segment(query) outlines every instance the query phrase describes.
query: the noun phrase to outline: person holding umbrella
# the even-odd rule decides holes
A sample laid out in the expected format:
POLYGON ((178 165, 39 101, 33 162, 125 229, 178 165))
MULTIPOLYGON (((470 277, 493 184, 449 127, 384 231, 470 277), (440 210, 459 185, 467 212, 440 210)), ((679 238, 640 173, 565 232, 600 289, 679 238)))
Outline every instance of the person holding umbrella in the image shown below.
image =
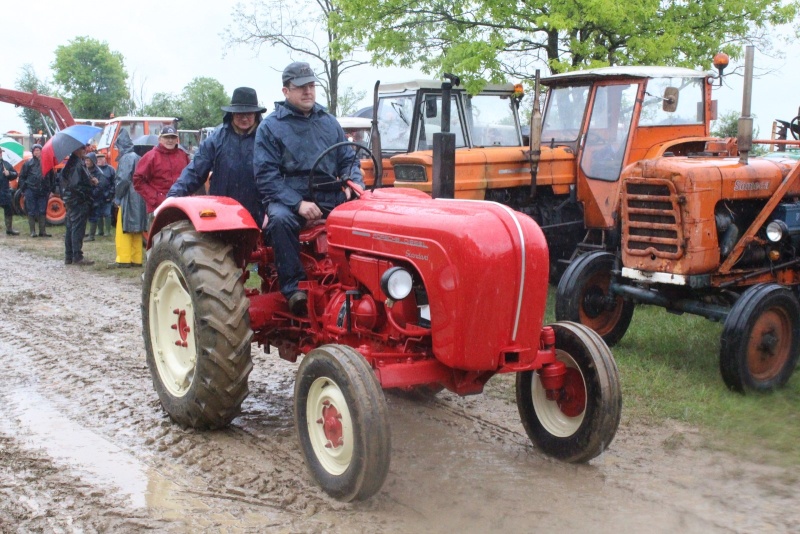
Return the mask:
POLYGON ((92 189, 98 182, 97 178, 91 177, 89 172, 84 163, 84 158, 86 151, 85 146, 81 146, 72 152, 66 165, 62 171, 62 183, 64 194, 64 201, 67 209, 66 220, 65 247, 65 264, 84 266, 91 265, 95 262, 85 258, 82 250, 83 242, 87 221, 93 204, 92 189))
POLYGON ((22 167, 19 178, 19 189, 24 192, 25 208, 27 212, 31 238, 52 236, 46 232, 46 220, 47 204, 52 187, 43 170, 41 158, 43 145, 35 144, 32 149, 32 158, 25 162, 22 167), (36 233, 36 224, 38 220, 40 232, 36 233))
POLYGON ((11 165, 11 164, 4 159, 0 158, 0 168, 2 172, 0 176, 0 205, 4 210, 6 230, 6 234, 13 236, 19 235, 18 231, 13 230, 12 226, 13 222, 13 208, 12 197, 10 191, 9 182, 17 178, 18 174, 11 165))

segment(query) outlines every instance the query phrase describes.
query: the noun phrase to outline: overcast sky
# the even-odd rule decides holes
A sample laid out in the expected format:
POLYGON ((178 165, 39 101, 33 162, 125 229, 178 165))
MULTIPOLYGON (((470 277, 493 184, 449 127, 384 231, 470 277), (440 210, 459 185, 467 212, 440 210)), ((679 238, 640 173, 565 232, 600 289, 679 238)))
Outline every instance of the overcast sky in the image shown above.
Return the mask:
MULTIPOLYGON (((211 77, 221 82, 229 95, 237 86, 249 86, 255 88, 262 103, 271 111, 275 100, 282 100, 280 72, 291 60, 284 50, 263 48, 257 53, 246 47, 225 50, 224 39, 219 35, 230 23, 235 1, 202 2, 183 0, 162 1, 146 0, 125 3, 81 4, 63 0, 39 0, 33 4, 18 8, 18 13, 12 17, 10 5, 2 4, 2 41, 4 48, 0 62, 0 87, 13 88, 24 64, 33 64, 37 77, 52 80, 50 65, 54 61, 56 48, 79 36, 89 36, 108 43, 111 50, 120 52, 125 57, 125 66, 137 89, 143 86, 146 100, 158 92, 179 93, 195 76, 211 77)), ((799 113, 800 44, 791 49, 785 47, 786 59, 773 60, 755 51, 756 73, 773 70, 754 81, 752 109, 762 137, 769 137, 772 120, 778 118, 789 120, 799 113)), ((401 69, 380 69, 362 67, 345 76, 339 85, 367 91, 366 105, 371 104, 371 92, 376 80, 386 83, 403 81, 421 76, 419 72, 401 69)), ((741 76, 731 76, 726 87, 715 90, 721 112, 742 109, 741 76)), ((27 129, 16 108, 0 102, 0 132, 27 129)), ((709 64, 715 52, 709 50, 709 64)))

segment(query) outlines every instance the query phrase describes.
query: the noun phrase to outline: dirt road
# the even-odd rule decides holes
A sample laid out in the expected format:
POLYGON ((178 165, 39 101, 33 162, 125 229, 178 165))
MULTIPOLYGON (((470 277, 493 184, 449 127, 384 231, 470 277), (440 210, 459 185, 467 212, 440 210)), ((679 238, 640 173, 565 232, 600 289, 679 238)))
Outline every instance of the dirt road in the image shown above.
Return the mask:
MULTIPOLYGON (((292 394, 295 366, 254 348, 255 367, 243 413, 227 431, 187 432, 172 424, 159 405, 144 358, 139 309, 140 283, 123 281, 0 247, 0 317, 0 532, 423 532, 529 532, 553 529, 569 532, 800 532, 800 471, 763 466, 703 448, 703 439, 694 429, 671 425, 655 428, 631 424, 626 418, 609 450, 586 466, 554 463, 531 448, 514 407, 489 394, 462 399, 445 393, 430 401, 389 394, 393 452, 391 469, 384 489, 368 502, 348 505, 331 500, 312 483, 301 457, 292 422, 292 394)), ((492 379, 489 388, 508 388, 508 381, 492 379)))

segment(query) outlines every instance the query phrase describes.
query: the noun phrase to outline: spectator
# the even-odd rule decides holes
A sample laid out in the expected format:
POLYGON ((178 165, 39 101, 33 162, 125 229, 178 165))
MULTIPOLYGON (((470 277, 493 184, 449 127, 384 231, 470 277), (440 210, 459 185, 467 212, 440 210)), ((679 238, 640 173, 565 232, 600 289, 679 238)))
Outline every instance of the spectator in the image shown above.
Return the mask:
POLYGON ((108 185, 102 198, 102 202, 98 214, 98 222, 97 235, 102 236, 107 235, 112 236, 112 208, 115 195, 116 171, 112 166, 107 164, 106 158, 106 154, 100 152, 96 152, 97 166, 104 176, 108 185))
POLYGON ((109 268, 141 266, 143 261, 142 233, 147 230, 148 225, 145 201, 135 190, 132 186, 132 180, 135 168, 141 157, 135 153, 133 144, 127 130, 122 130, 118 136, 115 143, 118 153, 114 204, 118 206, 115 241, 116 249, 116 259, 114 263, 108 264, 109 268))
POLYGON ((6 234, 13 236, 19 235, 18 231, 13 230, 13 201, 9 186, 9 182, 17 178, 18 174, 8 162, 0 157, 0 169, 2 169, 2 175, 0 175, 0 204, 3 208, 6 228, 6 234))
POLYGON ((84 146, 74 151, 70 156, 66 165, 62 171, 62 187, 64 194, 64 202, 67 210, 66 217, 65 250, 65 264, 70 264, 83 266, 95 264, 94 262, 85 258, 82 251, 83 241, 86 225, 92 206, 92 187, 97 184, 97 179, 91 176, 83 161, 86 151, 84 146))
POLYGON ((165 126, 159 135, 159 143, 156 147, 145 154, 138 162, 133 177, 133 186, 145 201, 149 220, 152 221, 152 214, 166 197, 169 190, 189 162, 188 155, 179 146, 177 131, 173 126, 165 126))
MULTIPOLYGON (((317 189, 313 202, 309 185, 309 174, 312 166, 322 152, 337 143, 345 141, 345 135, 337 120, 316 102, 315 85, 318 81, 308 63, 294 62, 285 68, 282 76, 285 101, 276 103, 275 109, 257 128, 254 155, 254 173, 261 203, 268 216, 267 228, 273 244, 281 292, 287 300, 292 313, 304 316, 307 312, 307 294, 299 288, 299 282, 306 277, 300 258, 299 230, 306 224, 321 220, 324 212, 349 199, 351 191, 334 183, 317 189)), ((363 186, 359 163, 352 148, 348 146, 334 152, 318 165, 319 175, 328 175, 322 180, 330 181, 331 177, 344 176, 352 172, 351 179, 363 186)))
POLYGON ((52 187, 49 179, 42 174, 41 159, 42 146, 36 143, 32 149, 32 158, 25 162, 21 169, 19 180, 19 189, 24 192, 25 206, 28 216, 30 236, 34 238, 39 236, 46 237, 52 237, 46 230, 46 220, 47 204, 52 187), (37 219, 39 224, 39 232, 36 234, 36 225, 37 219))
POLYGON ((230 105, 221 108, 225 113, 222 126, 200 144, 192 161, 183 171, 179 179, 170 189, 166 196, 179 197, 191 195, 203 186, 212 172, 208 190, 209 195, 226 196, 235 199, 247 209, 255 221, 262 222, 263 216, 253 173, 253 154, 256 130, 262 119, 261 114, 267 110, 258 104, 256 90, 246 87, 241 87, 234 90, 230 105))
POLYGON ((108 186, 105 176, 96 165, 97 158, 95 153, 87 151, 84 156, 84 162, 91 178, 97 179, 97 183, 93 185, 91 193, 92 199, 92 206, 90 210, 88 219, 89 223, 89 230, 87 234, 84 238, 84 241, 95 241, 95 237, 97 228, 97 222, 98 218, 96 214, 102 202, 103 195, 108 186))

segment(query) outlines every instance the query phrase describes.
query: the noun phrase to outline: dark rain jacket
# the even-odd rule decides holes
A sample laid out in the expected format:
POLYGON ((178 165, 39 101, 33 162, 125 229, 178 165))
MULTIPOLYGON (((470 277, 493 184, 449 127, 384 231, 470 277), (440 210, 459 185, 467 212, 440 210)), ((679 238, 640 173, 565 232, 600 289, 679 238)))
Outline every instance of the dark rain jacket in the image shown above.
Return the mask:
POLYGON ((208 194, 233 198, 247 209, 256 222, 260 225, 263 218, 253 172, 253 157, 256 127, 261 121, 261 115, 256 113, 256 125, 249 133, 237 134, 232 124, 233 113, 226 113, 222 125, 200 144, 192 162, 184 169, 178 180, 169 190, 167 197, 180 197, 192 195, 203 185, 211 171, 208 194))
POLYGON ((159 144, 143 156, 137 164, 134 172, 133 181, 134 189, 144 198, 148 213, 153 212, 166 198, 167 193, 189 162, 188 154, 180 148, 170 150, 159 144))
POLYGON ((134 152, 134 146, 127 131, 123 129, 118 135, 115 143, 118 153, 114 202, 120 207, 122 214, 122 228, 124 233, 141 233, 148 229, 146 205, 144 200, 135 190, 132 186, 132 181, 135 168, 141 157, 134 152))
MULTIPOLYGON (((256 133, 254 159, 254 171, 256 183, 265 212, 269 202, 281 202, 296 213, 301 200, 311 201, 309 182, 309 173, 318 156, 326 149, 335 144, 346 140, 344 133, 336 118, 326 112, 322 105, 316 104, 308 117, 286 102, 276 102, 274 111, 260 123, 256 133)), ((348 146, 340 149, 322 161, 315 172, 315 183, 331 181, 331 177, 343 177, 347 175, 357 183, 363 186, 360 164, 352 147, 348 146)), ((324 191, 337 191, 342 185, 331 185, 320 190, 324 191)))
POLYGON ((115 195, 116 172, 114 168, 110 165, 107 164, 102 166, 98 165, 97 167, 104 175, 108 184, 107 188, 104 191, 104 195, 103 200, 106 202, 110 202, 114 199, 115 195))
POLYGON ((6 161, 0 159, 0 206, 12 206, 12 196, 10 190, 9 182, 14 180, 18 175, 17 171, 6 161), (10 174, 6 177, 3 170, 7 170, 10 174))
POLYGON ((96 178, 98 181, 97 185, 93 186, 92 193, 93 206, 98 207, 103 205, 105 196, 108 192, 110 185, 107 178, 100 168, 97 165, 97 161, 96 154, 93 152, 86 155, 94 164, 90 170, 87 164, 87 169, 92 177, 96 178))
POLYGON ((74 210, 84 210, 88 211, 92 205, 92 185, 90 179, 90 174, 82 158, 72 153, 69 158, 66 165, 61 172, 62 180, 63 199, 67 209, 74 210))
POLYGON ((39 193, 50 192, 52 187, 47 178, 42 175, 42 169, 40 159, 33 157, 23 164, 19 176, 19 188, 22 190, 31 190, 39 193))

